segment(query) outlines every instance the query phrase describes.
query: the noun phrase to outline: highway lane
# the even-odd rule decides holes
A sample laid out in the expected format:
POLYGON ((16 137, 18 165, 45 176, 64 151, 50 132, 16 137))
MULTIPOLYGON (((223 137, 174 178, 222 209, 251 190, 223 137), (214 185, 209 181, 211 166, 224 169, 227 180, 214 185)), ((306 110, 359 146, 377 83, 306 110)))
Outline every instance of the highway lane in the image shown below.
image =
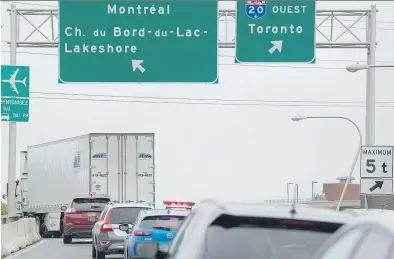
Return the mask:
MULTIPOLYGON (((91 254, 91 240, 87 239, 79 240, 73 240, 73 243, 65 245, 61 238, 46 238, 41 241, 35 244, 17 252, 6 257, 3 259, 43 259, 47 258, 54 259, 92 259, 91 254)), ((123 258, 123 255, 113 255, 105 258, 112 259, 119 259, 123 258)))

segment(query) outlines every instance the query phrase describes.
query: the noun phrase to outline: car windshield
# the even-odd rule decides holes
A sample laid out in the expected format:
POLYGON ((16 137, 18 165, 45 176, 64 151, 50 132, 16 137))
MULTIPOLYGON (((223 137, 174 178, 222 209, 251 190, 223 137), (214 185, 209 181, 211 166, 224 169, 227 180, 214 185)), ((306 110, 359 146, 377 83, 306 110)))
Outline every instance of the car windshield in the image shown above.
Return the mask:
POLYGON ((331 223, 270 219, 233 217, 231 216, 225 216, 215 222, 208 228, 206 240, 206 253, 204 259, 272 259, 309 259, 323 244, 341 225, 331 223))
POLYGON ((110 223, 113 224, 126 224, 124 223, 130 224, 134 223, 137 217, 139 212, 143 210, 147 210, 151 208, 131 207, 120 207, 118 208, 113 208, 112 211, 110 218, 110 223))
POLYGON ((85 198, 75 198, 72 203, 70 207, 81 211, 85 210, 96 209, 100 209, 102 210, 110 201, 110 199, 108 198, 97 198, 93 199, 85 198))
POLYGON ((139 227, 142 228, 159 229, 171 231, 172 230, 178 230, 185 217, 183 216, 148 216, 142 220, 139 227))

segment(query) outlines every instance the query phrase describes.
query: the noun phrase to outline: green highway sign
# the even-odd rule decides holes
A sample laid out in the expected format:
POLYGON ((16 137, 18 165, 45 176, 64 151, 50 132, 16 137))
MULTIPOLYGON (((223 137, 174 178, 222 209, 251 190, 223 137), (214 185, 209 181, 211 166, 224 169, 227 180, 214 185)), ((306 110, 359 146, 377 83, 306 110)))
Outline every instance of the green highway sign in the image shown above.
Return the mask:
POLYGON ((316 4, 313 0, 306 1, 260 0, 241 0, 237 1, 236 14, 236 52, 235 59, 236 63, 249 62, 292 63, 315 63, 315 45, 316 47, 315 34, 316 4))
POLYGON ((28 66, 15 66, 1 65, 1 115, 2 121, 15 122, 29 122, 29 105, 30 89, 29 91, 30 84, 29 79, 30 79, 28 66))
POLYGON ((218 83, 218 1, 151 1, 59 1, 59 83, 108 83, 112 82, 123 83, 131 82, 142 83, 172 83, 177 82, 218 83))

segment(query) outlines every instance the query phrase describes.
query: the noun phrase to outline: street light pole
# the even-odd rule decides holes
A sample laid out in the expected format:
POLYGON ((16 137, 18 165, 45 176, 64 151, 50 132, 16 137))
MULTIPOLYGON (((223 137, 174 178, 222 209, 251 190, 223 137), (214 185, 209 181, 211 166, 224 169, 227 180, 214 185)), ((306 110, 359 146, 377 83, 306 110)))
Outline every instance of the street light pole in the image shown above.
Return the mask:
POLYGON ((354 73, 359 71, 360 70, 366 70, 370 68, 394 68, 394 65, 377 65, 359 64, 354 64, 346 66, 346 70, 349 72, 354 73))
POLYGON ((375 105, 375 67, 371 66, 376 64, 376 60, 375 56, 376 52, 376 6, 372 4, 371 10, 368 17, 368 36, 369 46, 367 54, 367 62, 369 66, 367 70, 366 100, 366 118, 365 145, 370 146, 375 145, 375 105))
POLYGON ((319 182, 313 181, 312 182, 312 201, 314 198, 314 184, 319 182))
POLYGON ((287 202, 291 201, 290 200, 289 189, 289 185, 290 185, 294 184, 291 182, 287 182, 286 186, 287 192, 287 202))
POLYGON ((375 56, 376 52, 376 14, 377 10, 375 5, 372 5, 368 16, 367 35, 367 40, 369 44, 367 55, 367 65, 358 64, 350 65, 345 68, 350 72, 356 72, 360 70, 367 70, 366 102, 366 130, 365 145, 369 146, 373 146, 375 143, 375 87, 376 80, 375 77, 375 68, 394 68, 394 65, 376 65, 376 60, 375 56))
POLYGON ((292 118, 293 121, 297 122, 301 120, 310 119, 340 119, 345 120, 349 122, 356 128, 359 135, 359 142, 357 152, 355 156, 348 176, 345 185, 341 194, 340 199, 337 205, 336 211, 339 211, 340 207, 341 204, 343 200, 348 186, 354 170, 356 164, 361 151, 362 141, 362 136, 360 128, 359 128, 355 122, 348 118, 339 116, 335 117, 329 116, 331 117, 313 117, 297 116, 292 118))

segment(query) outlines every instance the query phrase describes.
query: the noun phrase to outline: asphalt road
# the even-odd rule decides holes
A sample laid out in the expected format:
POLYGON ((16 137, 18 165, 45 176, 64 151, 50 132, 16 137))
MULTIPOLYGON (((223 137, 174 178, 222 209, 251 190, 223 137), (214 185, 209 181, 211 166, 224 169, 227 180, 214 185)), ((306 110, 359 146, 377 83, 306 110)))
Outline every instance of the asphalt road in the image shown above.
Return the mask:
MULTIPOLYGON (((91 254, 91 240, 87 239, 81 240, 73 240, 73 244, 63 244, 62 239, 58 238, 46 238, 41 240, 41 241, 26 248, 10 255, 2 259, 43 259, 47 258, 54 259, 92 259, 91 254)), ((112 259, 119 259, 123 258, 123 255, 112 255, 105 258, 112 259)))

